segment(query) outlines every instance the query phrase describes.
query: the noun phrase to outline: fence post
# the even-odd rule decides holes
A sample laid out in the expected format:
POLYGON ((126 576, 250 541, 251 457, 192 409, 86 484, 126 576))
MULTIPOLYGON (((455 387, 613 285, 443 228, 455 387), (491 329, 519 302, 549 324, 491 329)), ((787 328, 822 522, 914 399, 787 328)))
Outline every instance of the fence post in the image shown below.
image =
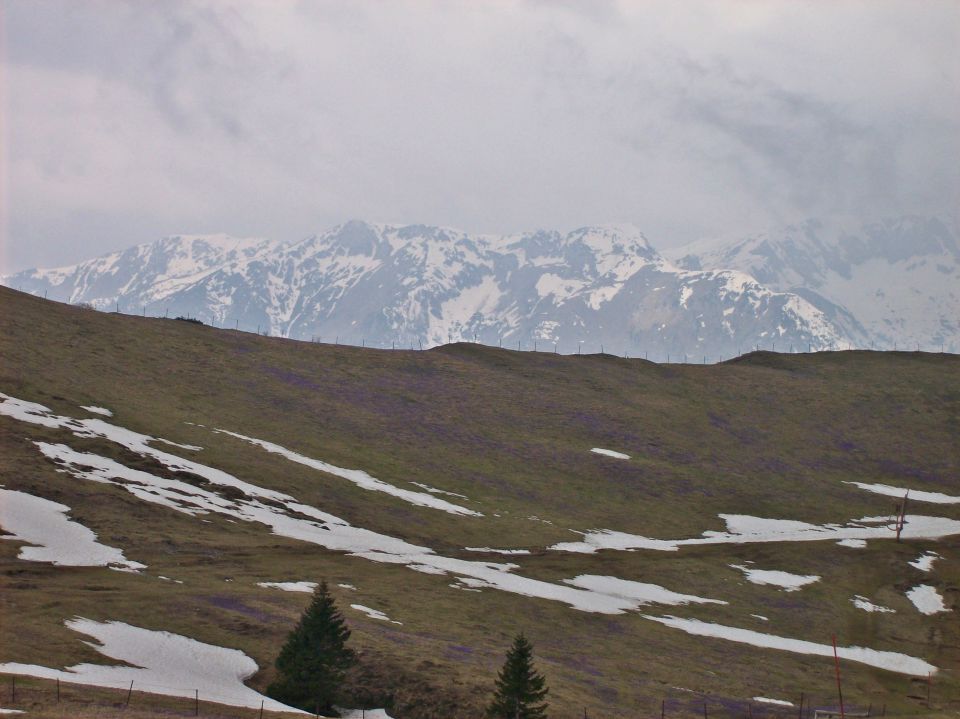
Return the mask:
POLYGON ((198 689, 195 689, 195 716, 199 716, 199 696, 198 689))
POLYGON ((125 706, 129 706, 130 701, 132 693, 133 684, 133 680, 131 680, 129 689, 128 690, 128 694, 126 700, 125 706))
POLYGON ((15 684, 15 676, 11 676, 11 703, 14 703, 16 701, 15 698, 16 685, 15 684))
POLYGON ((261 703, 259 718, 260 719, 264 718, 263 717, 264 704, 264 700, 262 700, 261 703))
POLYGON ((56 680, 56 689, 57 703, 61 702, 60 701, 60 683, 59 676, 56 680))
POLYGON ((661 701, 661 719, 665 719, 665 701, 663 698, 661 701))
POLYGON ((833 645, 833 650, 835 661, 836 676, 840 708, 841 719, 845 719, 844 703, 843 702, 841 681, 839 660, 837 650, 836 636, 835 633, 832 637, 833 645))

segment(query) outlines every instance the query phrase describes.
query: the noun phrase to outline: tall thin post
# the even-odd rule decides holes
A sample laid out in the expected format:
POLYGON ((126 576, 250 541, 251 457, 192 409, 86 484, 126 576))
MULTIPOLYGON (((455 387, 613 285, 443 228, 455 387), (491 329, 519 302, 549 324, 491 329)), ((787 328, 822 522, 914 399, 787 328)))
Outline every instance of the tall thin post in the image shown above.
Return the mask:
POLYGON ((703 713, 704 719, 708 719, 708 716, 707 705, 705 701, 703 704, 703 713))
POLYGON ((903 502, 901 504, 900 512, 897 520, 896 529, 896 542, 900 541, 901 534, 905 524, 905 511, 909 493, 909 489, 905 495, 903 502))
POLYGON ((661 704, 661 719, 665 719, 665 700, 662 699, 661 704))
POLYGON ((195 689, 195 716, 199 716, 199 694, 198 689, 195 689))
POLYGON ((60 683, 59 676, 56 680, 56 698, 58 704, 60 701, 60 683))
POLYGON ((261 702, 260 712, 259 715, 259 719, 263 719, 264 701, 263 699, 261 702))
POLYGON ((130 701, 132 693, 133 684, 133 680, 131 680, 129 690, 128 688, 128 693, 125 706, 129 706, 130 701))
POLYGON ((930 707, 930 696, 931 690, 932 674, 928 672, 927 683, 926 704, 929 709, 930 707))
POLYGON ((11 701, 12 703, 16 701, 15 697, 16 687, 16 677, 11 675, 11 701))
POLYGON ((839 659, 837 649, 836 636, 835 633, 832 637, 833 648, 835 661, 835 667, 840 709, 841 719, 845 719, 845 713, 842 692, 839 659))

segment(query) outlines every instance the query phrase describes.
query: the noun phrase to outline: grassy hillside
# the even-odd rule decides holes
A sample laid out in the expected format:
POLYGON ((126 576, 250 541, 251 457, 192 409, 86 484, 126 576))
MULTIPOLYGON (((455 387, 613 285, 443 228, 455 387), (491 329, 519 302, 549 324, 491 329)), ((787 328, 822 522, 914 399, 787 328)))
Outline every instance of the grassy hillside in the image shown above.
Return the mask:
MULTIPOLYGON (((401 565, 374 562, 272 534, 262 525, 213 514, 194 517, 143 501, 117 486, 80 480, 41 455, 34 441, 55 442, 159 473, 162 469, 112 442, 0 417, 0 484, 69 505, 71 517, 148 569, 136 575, 97 567, 63 567, 17 559, 21 542, 0 542, 0 660, 58 666, 107 661, 62 624, 75 615, 176 632, 204 642, 241 649, 262 667, 249 684, 262 691, 272 678, 272 659, 309 596, 258 587, 256 582, 327 579, 337 595, 364 661, 350 681, 371 705, 392 697, 396 717, 479 717, 513 634, 526 631, 551 688, 552 715, 657 715, 664 699, 670 716, 702 715, 705 700, 714 716, 743 715, 752 696, 798 701, 801 690, 818 705, 834 704, 833 660, 686 634, 643 615, 687 617, 792 638, 905 653, 938 666, 926 710, 926 681, 852 662, 843 663, 845 699, 903 715, 960 711, 960 535, 940 540, 870 540, 862 550, 840 547, 832 541, 688 546, 673 552, 645 550, 579 554, 548 550, 549 545, 582 539, 576 532, 606 529, 676 540, 726 528, 719 514, 744 514, 822 524, 890 514, 896 499, 860 490, 851 481, 960 495, 960 358, 946 354, 849 352, 789 356, 758 352, 720 365, 661 365, 606 356, 560 356, 460 344, 418 353, 301 343, 167 320, 108 314, 57 304, 0 288, 0 391, 71 417, 94 417, 80 406, 109 407, 113 424, 201 449, 161 448, 290 496, 353 524, 461 559, 516 562, 515 574, 558 583, 585 573, 639 581, 728 603, 646 607, 618 615, 580 612, 564 604, 488 588, 476 592, 452 587, 456 577, 415 572, 401 565), (412 504, 297 463, 214 429, 255 437, 417 492, 416 482, 467 497, 438 496, 484 515, 460 516, 412 504), (797 592, 747 582, 736 564, 823 577, 797 592), (904 590, 921 583, 935 586, 953 611, 924 617, 905 597, 904 590), (907 564, 928 549, 941 555, 929 574, 907 564), (381 610, 402 625, 378 621, 349 608, 352 602, 381 610), (852 605, 855 594, 897 611, 870 614, 852 605), (481 554, 465 547, 528 549, 530 555, 481 554), (594 446, 627 453, 628 461, 590 453, 594 446)), ((909 512, 960 520, 960 504, 910 503, 909 512)))

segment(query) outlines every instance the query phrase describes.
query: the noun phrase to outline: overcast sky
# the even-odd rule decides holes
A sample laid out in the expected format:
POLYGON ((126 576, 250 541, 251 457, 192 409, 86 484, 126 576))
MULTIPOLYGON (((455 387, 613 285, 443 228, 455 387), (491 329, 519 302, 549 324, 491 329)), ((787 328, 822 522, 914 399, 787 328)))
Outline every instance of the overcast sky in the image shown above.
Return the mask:
POLYGON ((290 240, 316 233, 346 219, 449 225, 469 231, 505 233, 540 228, 567 230, 590 223, 633 222, 660 248, 715 234, 747 233, 810 216, 869 220, 906 213, 933 214, 956 223, 960 194, 960 8, 959 0, 736 2, 484 2, 242 1, 0 0, 3 74, 1 271, 68 263, 170 234, 216 232, 290 240))

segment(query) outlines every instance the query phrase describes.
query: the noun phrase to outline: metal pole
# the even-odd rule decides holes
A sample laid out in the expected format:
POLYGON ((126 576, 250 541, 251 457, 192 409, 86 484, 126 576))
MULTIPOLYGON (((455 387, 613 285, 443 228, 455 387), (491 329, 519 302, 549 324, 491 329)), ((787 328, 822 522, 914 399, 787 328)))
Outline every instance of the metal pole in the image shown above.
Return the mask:
POLYGON ((197 688, 195 691, 195 716, 199 716, 199 693, 197 688))
POLYGON ((845 719, 845 714, 842 694, 842 690, 839 660, 837 650, 836 637, 835 633, 832 637, 833 648, 835 661, 835 667, 840 709, 841 719, 845 719))
POLYGON ((129 706, 130 701, 132 693, 133 684, 133 680, 131 680, 129 688, 125 706, 129 706))

